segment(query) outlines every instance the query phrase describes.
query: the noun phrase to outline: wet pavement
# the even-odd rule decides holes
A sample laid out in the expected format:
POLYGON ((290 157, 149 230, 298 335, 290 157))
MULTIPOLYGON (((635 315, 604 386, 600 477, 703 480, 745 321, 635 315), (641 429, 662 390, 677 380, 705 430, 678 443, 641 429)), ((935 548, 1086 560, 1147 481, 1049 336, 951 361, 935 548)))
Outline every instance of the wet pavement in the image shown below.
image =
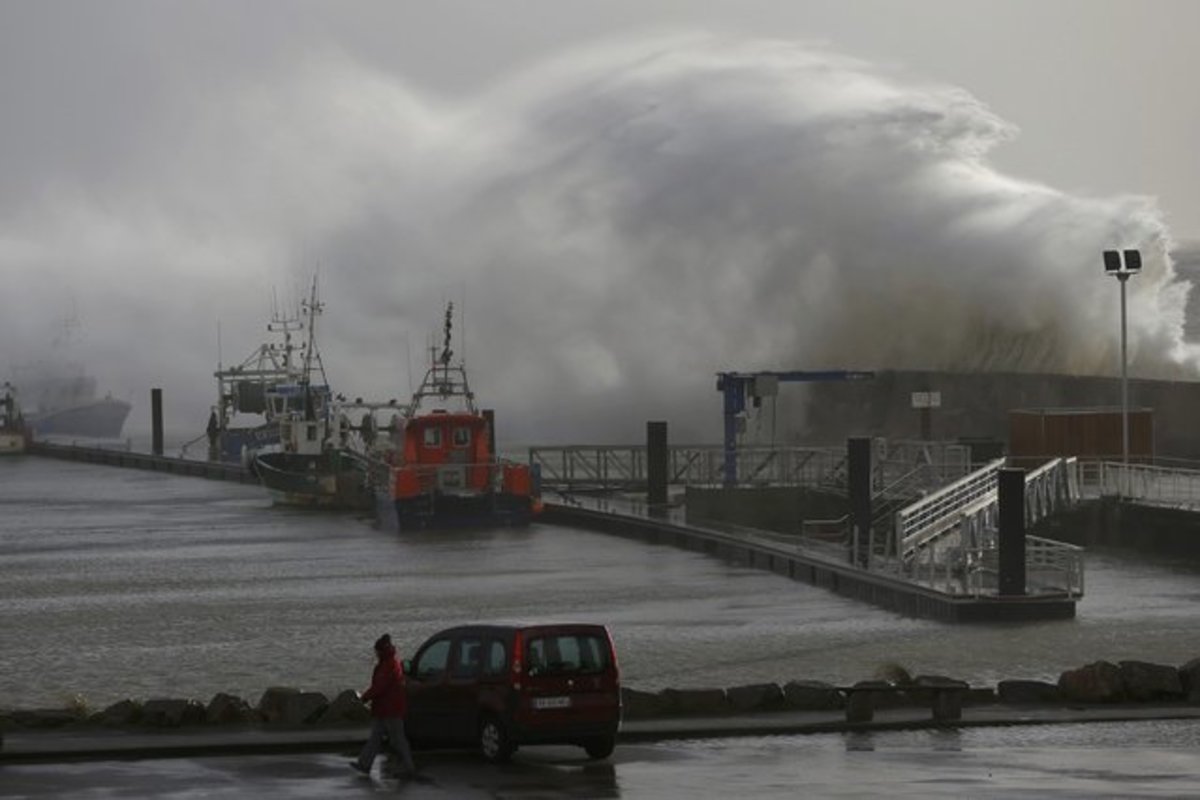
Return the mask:
POLYGON ((227 798, 306 798, 399 796, 417 798, 614 798, 745 797, 764 798, 884 796, 914 798, 1009 797, 1050 798, 1137 797, 1186 797, 1200 794, 1196 752, 1200 744, 1200 726, 1191 720, 892 731, 683 740, 621 745, 609 761, 589 762, 577 748, 523 748, 509 766, 490 766, 469 753, 418 753, 422 781, 385 778, 382 759, 369 779, 355 774, 347 766, 352 747, 338 753, 292 754, 0 766, 0 798, 86 797, 227 798))

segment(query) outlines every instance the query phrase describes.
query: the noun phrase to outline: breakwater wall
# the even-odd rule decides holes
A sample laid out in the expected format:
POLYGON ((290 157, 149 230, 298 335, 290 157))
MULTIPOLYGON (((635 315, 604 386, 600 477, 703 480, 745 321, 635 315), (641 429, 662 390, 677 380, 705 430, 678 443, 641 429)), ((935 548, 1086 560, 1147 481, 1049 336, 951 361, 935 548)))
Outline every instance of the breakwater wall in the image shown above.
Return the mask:
POLYGON ((1110 496, 1079 503, 1075 508, 1053 515, 1039 522, 1030 533, 1086 547, 1100 546, 1125 548, 1158 555, 1200 558, 1200 513, 1190 509, 1145 505, 1110 496))
POLYGON ((596 510, 562 503, 546 503, 544 516, 547 521, 704 553, 739 565, 767 570, 908 616, 955 622, 1019 621, 1070 618, 1075 614, 1075 601, 1069 598, 1032 596, 971 598, 952 596, 902 580, 857 569, 849 564, 840 564, 767 543, 651 518, 596 510))
MULTIPOLYGON (((873 380, 817 382, 780 393, 780 404, 795 404, 797 415, 805 420, 798 436, 808 444, 842 444, 848 436, 881 436, 892 439, 994 440, 1007 443, 1009 432, 1009 412, 1016 409, 1120 406, 1122 385, 1118 377, 1017 373, 972 372, 968 373, 909 370, 879 370, 873 380), (939 391, 941 407, 931 410, 925 423, 920 410, 912 408, 912 392, 939 391)), ((1155 456, 1191 459, 1200 451, 1200 420, 1194 412, 1200 401, 1200 382, 1131 378, 1128 383, 1130 407, 1153 409, 1154 420, 1153 443, 1155 456)))
POLYGON ((241 465, 217 462, 199 461, 113 449, 38 442, 33 442, 28 451, 30 455, 87 463, 160 472, 179 475, 250 484, 258 484, 257 478, 241 465))
MULTIPOLYGON (((1200 706, 1200 657, 1178 667, 1138 661, 1099 661, 1062 672, 1056 683, 1017 679, 1003 680, 993 686, 974 686, 942 676, 910 676, 897 665, 886 665, 879 677, 844 687, 812 679, 717 688, 667 688, 653 693, 622 687, 622 715, 626 720, 660 719, 676 717, 717 717, 789 711, 845 711, 847 721, 864 721, 855 698, 866 698, 877 708, 936 707, 935 697, 951 689, 964 706, 1040 706, 1165 704, 1200 706)), ((255 704, 229 693, 218 693, 206 704, 193 699, 175 698, 141 700, 125 699, 93 712, 81 697, 63 709, 0 710, 0 730, 94 727, 156 729, 203 726, 276 727, 280 728, 362 726, 369 722, 370 714, 354 690, 346 689, 331 698, 322 693, 291 687, 274 687, 266 689, 255 704)))

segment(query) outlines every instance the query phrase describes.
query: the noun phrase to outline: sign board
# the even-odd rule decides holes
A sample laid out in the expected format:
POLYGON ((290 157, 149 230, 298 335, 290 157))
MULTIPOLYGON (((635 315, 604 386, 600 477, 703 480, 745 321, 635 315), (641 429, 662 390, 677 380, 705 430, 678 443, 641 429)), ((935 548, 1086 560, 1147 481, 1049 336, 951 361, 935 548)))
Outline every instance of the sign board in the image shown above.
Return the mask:
POLYGON ((926 408, 939 408, 941 405, 941 396, 940 392, 934 391, 932 392, 914 392, 911 394, 912 402, 912 407, 917 409, 926 408))

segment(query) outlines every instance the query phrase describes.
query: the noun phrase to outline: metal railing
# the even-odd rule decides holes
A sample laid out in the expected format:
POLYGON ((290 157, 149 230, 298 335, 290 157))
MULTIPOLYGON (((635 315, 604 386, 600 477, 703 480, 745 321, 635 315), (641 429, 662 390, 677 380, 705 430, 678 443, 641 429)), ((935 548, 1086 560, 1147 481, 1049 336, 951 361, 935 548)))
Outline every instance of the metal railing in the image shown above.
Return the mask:
MULTIPOLYGON (((539 467, 544 484, 570 490, 583 488, 624 489, 646 486, 647 478, 646 448, 642 446, 581 445, 557 447, 530 447, 528 453, 528 464, 539 467)), ((836 474, 846 458, 844 448, 820 447, 739 448, 737 452, 739 485, 799 485, 818 486, 836 483, 836 474)), ((676 485, 718 485, 722 484, 725 453, 720 445, 678 446, 667 447, 668 483, 676 485)))
MULTIPOLYGON (((1034 536, 1026 536, 1026 595, 1059 595, 1076 598, 1083 596, 1085 588, 1084 575, 1084 549, 1078 546, 1034 536)), ((962 553, 964 560, 964 591, 970 596, 977 597, 996 594, 999 589, 998 551, 993 542, 984 546, 965 549, 962 553)))
MULTIPOLYGON (((929 498, 920 501, 897 513, 896 537, 899 544, 896 555, 910 579, 948 593, 976 596, 998 592, 997 540, 998 510, 997 474, 1004 460, 998 460, 929 498), (956 499, 961 503, 956 509, 953 504, 956 499)), ((1026 537, 1026 594, 1083 595, 1083 550, 1075 546, 1030 535, 1026 537)), ((1076 458, 1059 459, 1048 462, 1025 475, 1025 521, 1027 528, 1057 510, 1073 505, 1080 498, 1080 476, 1076 458)))
MULTIPOLYGON (((898 556, 903 559, 910 559, 916 550, 945 535, 956 533, 964 546, 978 546, 986 531, 996 528, 998 509, 997 477, 1006 460, 998 459, 959 481, 897 512, 895 526, 898 556)), ((1076 458, 1054 459, 1027 473, 1025 477, 1025 499, 1024 508, 1026 527, 1030 526, 1057 510, 1074 504, 1081 497, 1078 464, 1076 458)))
MULTIPOLYGON (((539 467, 544 484, 571 491, 586 488, 605 490, 643 488, 647 481, 646 446, 617 445, 578 445, 528 448, 528 464, 539 467)), ((738 486, 804 486, 844 490, 847 483, 847 459, 845 447, 741 447, 736 450, 738 486)), ((875 492, 886 486, 916 494, 944 484, 969 472, 969 448, 955 443, 892 441, 876 439, 872 461, 872 482, 875 492)), ((714 486, 723 484, 726 453, 721 445, 675 445, 667 447, 668 483, 675 485, 714 486)))
POLYGON ((1005 459, 997 459, 957 481, 898 511, 895 517, 895 538, 898 558, 907 559, 920 547, 958 526, 963 511, 995 494, 999 469, 1005 465, 1005 459))
POLYGON ((1200 470, 1144 464, 1127 464, 1109 461, 1080 462, 1079 477, 1079 490, 1083 496, 1098 497, 1104 496, 1125 498, 1133 502, 1186 509, 1200 509, 1200 470))

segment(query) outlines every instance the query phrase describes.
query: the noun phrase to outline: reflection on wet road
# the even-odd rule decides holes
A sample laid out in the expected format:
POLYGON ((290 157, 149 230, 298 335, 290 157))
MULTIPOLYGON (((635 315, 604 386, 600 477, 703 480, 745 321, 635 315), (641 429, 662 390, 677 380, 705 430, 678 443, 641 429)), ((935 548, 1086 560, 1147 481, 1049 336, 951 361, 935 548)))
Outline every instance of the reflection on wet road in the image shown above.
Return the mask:
POLYGON ((418 759, 426 780, 419 782, 356 775, 347 766, 348 755, 292 755, 3 767, 0 797, 172 798, 304 798, 401 796, 407 798, 675 798, 726 797, 765 798, 885 796, 911 798, 1012 797, 1045 798, 1180 797, 1200 795, 1196 755, 1200 734, 1195 723, 1178 721, 817 735, 676 742, 619 747, 611 761, 590 763, 574 748, 528 748, 519 752, 513 764, 495 768, 466 753, 425 753, 418 759))

